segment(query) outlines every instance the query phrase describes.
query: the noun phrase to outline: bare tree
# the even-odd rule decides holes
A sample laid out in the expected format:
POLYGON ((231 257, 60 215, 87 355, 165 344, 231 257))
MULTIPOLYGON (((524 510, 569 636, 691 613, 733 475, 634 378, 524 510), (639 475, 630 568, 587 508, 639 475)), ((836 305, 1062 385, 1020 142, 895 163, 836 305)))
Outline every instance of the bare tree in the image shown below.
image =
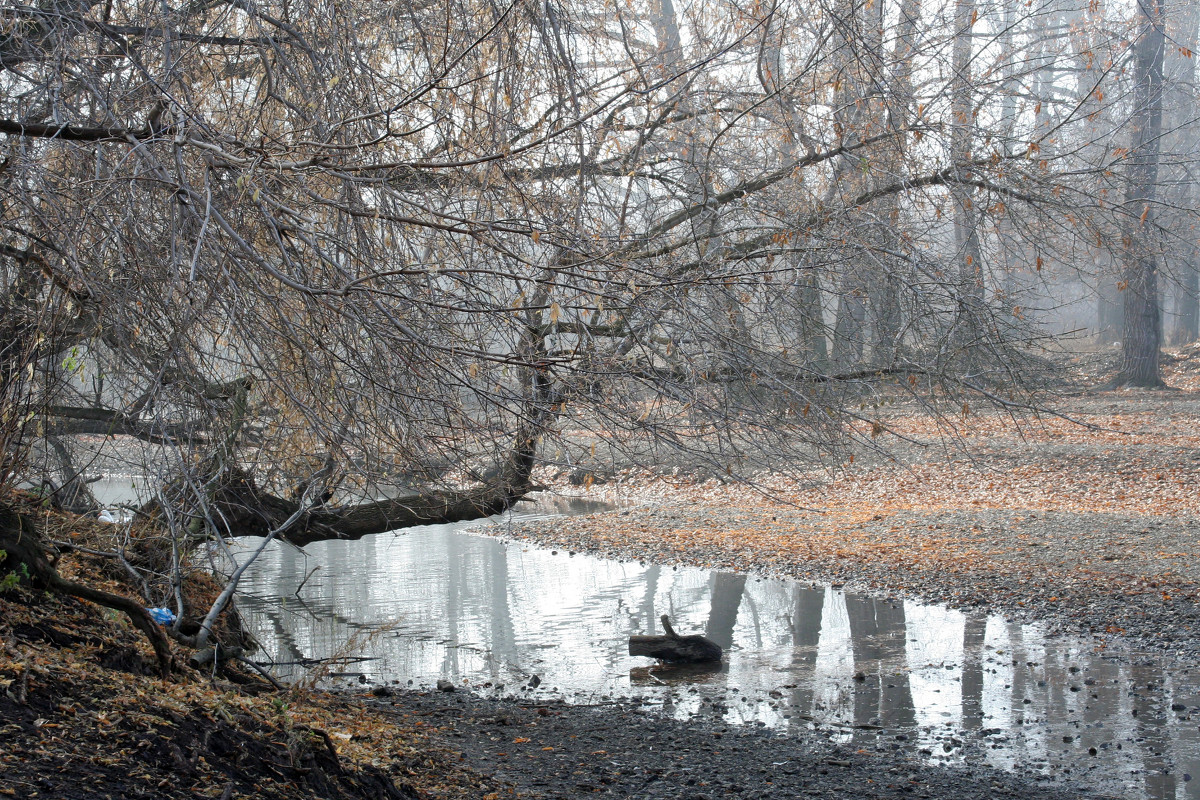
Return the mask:
MULTIPOLYGON (((1170 119, 1170 133, 1165 138, 1171 151, 1179 154, 1169 169, 1168 188, 1168 206, 1185 209, 1196 208, 1200 189, 1193 155, 1200 144, 1196 131, 1197 75, 1195 53, 1200 25, 1200 9, 1192 2, 1179 8, 1169 23, 1167 39, 1176 46, 1167 46, 1164 59, 1171 75, 1164 90, 1164 107, 1170 119)), ((1172 344, 1185 344, 1200 339, 1200 268, 1194 224, 1186 212, 1165 225, 1169 234, 1168 252, 1175 267, 1175 309, 1169 339, 1172 344)))
MULTIPOLYGON (((146 445, 155 498, 143 510, 183 559, 199 543, 244 534, 306 542, 497 513, 533 490, 540 466, 571 466, 581 459, 683 460, 700 472, 735 477, 838 460, 875 425, 874 407, 905 398, 928 411, 982 401, 1015 411, 1036 404, 1037 330, 999 289, 1011 271, 1041 267, 1041 252, 1107 232, 1141 195, 1117 209, 1106 199, 1114 159, 1089 164, 1081 154, 1093 113, 1120 113, 1116 99, 1097 110, 1063 98, 1034 31, 1042 9, 983 16, 966 0, 941 17, 903 2, 895 34, 887 30, 893 7, 867 3, 804 4, 783 0, 748 11, 737 4, 596 3, 347 3, 335 18, 307 2, 182 5, 136 1, 46 3, 6 8, 0 50, 0 130, 7 138, 0 174, 0 290, 3 294, 5 476, 15 479, 54 469, 64 485, 81 477, 71 452, 84 434, 146 445), (999 276, 990 269, 999 219, 1012 252, 999 276), (1021 31, 1011 46, 994 46, 1003 31, 1021 31)), ((1133 229, 1128 260, 1153 280, 1152 214, 1133 229)), ((1132 165, 1149 170, 1154 117, 1142 115, 1132 165)), ((147 602, 179 601, 177 574, 153 584, 147 602)), ((1143 104, 1153 108, 1151 57, 1143 104)))
POLYGON ((1131 120, 1132 134, 1125 199, 1128 213, 1123 260, 1124 308, 1123 364, 1113 384, 1147 387, 1162 386, 1160 368, 1162 327, 1158 282, 1160 244, 1154 235, 1155 211, 1159 166, 1159 152, 1163 113, 1164 9, 1160 0, 1149 0, 1138 5, 1140 18, 1134 61, 1135 96, 1131 120))

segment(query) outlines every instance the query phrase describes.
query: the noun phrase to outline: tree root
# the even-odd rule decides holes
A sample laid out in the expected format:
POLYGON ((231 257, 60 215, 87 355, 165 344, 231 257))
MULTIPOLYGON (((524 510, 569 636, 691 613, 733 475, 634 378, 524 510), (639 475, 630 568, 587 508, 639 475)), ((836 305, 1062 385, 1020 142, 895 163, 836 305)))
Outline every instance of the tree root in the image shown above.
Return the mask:
POLYGON ((18 571, 23 564, 29 580, 34 586, 81 599, 125 613, 133 625, 146 635, 155 652, 162 677, 169 677, 172 665, 172 656, 169 643, 163 629, 153 621, 144 607, 131 599, 71 581, 62 577, 48 556, 34 523, 8 506, 0 504, 0 549, 5 552, 0 572, 18 571))

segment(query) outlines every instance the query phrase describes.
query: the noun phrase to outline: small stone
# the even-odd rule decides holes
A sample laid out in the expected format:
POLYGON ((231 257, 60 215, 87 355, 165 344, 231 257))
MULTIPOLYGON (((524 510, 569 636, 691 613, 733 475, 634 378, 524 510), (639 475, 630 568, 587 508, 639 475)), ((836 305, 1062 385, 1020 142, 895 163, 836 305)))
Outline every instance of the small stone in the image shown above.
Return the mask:
POLYGON ((438 679, 436 683, 436 688, 442 692, 453 692, 457 690, 455 686, 451 681, 444 679, 438 679))

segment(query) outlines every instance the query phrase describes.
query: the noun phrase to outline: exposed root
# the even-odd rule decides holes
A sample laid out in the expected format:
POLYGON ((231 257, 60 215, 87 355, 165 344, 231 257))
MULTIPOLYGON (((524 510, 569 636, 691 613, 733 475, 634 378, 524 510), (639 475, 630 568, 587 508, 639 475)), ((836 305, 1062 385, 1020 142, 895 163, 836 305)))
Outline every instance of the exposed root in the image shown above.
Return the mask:
POLYGON ((25 576, 33 586, 86 600, 125 613, 133 625, 144 633, 155 651, 160 671, 165 678, 171 673, 172 659, 170 645, 162 628, 153 621, 142 605, 128 598, 81 584, 62 577, 58 572, 53 561, 48 557, 35 523, 7 505, 0 505, 0 549, 6 553, 0 565, 0 575, 12 572, 25 576))

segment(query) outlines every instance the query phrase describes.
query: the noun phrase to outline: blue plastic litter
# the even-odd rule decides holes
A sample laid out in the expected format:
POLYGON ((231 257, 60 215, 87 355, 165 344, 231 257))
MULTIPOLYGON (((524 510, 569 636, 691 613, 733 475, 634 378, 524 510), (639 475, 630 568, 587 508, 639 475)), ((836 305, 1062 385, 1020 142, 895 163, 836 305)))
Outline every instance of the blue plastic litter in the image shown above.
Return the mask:
POLYGON ((175 620, 176 616, 173 612, 166 608, 151 608, 147 610, 152 619, 159 624, 164 626, 172 624, 175 620))

